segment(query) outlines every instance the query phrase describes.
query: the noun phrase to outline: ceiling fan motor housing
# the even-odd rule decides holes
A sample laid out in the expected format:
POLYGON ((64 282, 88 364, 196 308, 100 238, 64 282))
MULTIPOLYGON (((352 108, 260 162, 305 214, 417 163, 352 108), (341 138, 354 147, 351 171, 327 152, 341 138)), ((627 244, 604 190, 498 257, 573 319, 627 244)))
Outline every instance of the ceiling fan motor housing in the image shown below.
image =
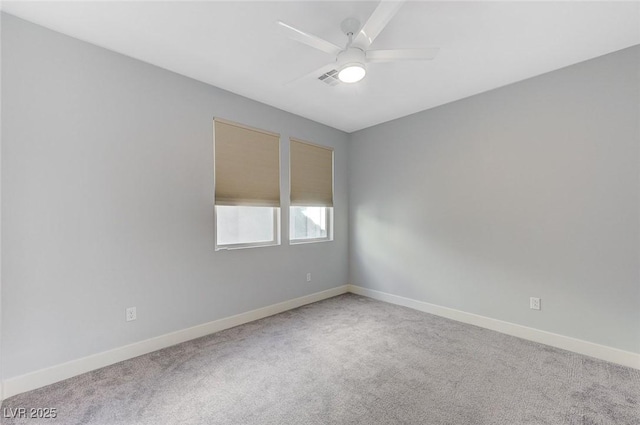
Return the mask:
POLYGON ((336 61, 338 68, 342 68, 351 65, 361 65, 364 69, 365 59, 365 52, 361 49, 357 47, 349 47, 343 51, 338 54, 336 61))

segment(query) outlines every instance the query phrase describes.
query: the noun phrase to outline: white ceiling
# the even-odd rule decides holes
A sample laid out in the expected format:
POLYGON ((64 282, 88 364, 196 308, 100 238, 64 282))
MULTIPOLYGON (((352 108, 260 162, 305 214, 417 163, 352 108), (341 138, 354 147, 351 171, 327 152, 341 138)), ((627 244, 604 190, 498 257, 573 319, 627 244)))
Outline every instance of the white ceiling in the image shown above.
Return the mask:
POLYGON ((435 61, 369 64, 367 77, 360 83, 331 87, 313 78, 285 84, 333 60, 330 56, 284 37, 275 24, 277 19, 343 46, 347 42, 339 26, 345 17, 356 17, 363 23, 377 6, 376 2, 321 2, 299 1, 277 2, 181 2, 56 2, 6 1, 2 3, 3 11, 52 29, 348 132, 354 131, 534 76, 640 43, 640 2, 495 2, 473 1, 407 2, 370 47, 375 49, 437 47, 441 49, 435 61))

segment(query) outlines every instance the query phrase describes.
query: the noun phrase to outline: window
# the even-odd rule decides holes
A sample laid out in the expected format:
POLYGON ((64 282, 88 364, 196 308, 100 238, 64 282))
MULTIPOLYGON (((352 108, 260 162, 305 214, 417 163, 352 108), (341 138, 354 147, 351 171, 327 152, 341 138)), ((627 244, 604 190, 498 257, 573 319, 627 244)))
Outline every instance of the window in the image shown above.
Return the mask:
POLYGON ((216 250, 275 245, 280 243, 279 233, 280 213, 280 164, 279 135, 218 119, 214 119, 215 208, 215 230, 216 250))
POLYGON ((279 209, 270 207, 228 206, 216 206, 217 247, 241 247, 274 245, 279 243, 278 237, 279 209))
POLYGON ((305 241, 309 242, 313 241, 328 240, 332 240, 331 228, 332 216, 332 208, 324 207, 306 207, 292 206, 290 209, 291 218, 290 219, 290 239, 293 241, 305 241))
POLYGON ((291 178, 290 237, 291 243, 326 241, 333 240, 332 224, 333 220, 333 150, 325 147, 294 139, 290 139, 290 174, 291 178))

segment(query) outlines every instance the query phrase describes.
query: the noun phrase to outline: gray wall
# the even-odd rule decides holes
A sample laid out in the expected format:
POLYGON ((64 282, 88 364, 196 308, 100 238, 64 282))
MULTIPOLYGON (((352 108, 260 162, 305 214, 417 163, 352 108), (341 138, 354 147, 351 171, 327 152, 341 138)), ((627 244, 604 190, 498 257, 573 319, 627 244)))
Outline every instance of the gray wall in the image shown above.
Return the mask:
POLYGON ((625 50, 352 134, 349 153, 350 229, 350 282, 357 285, 640 353, 639 198, 640 46, 625 50), (529 310, 529 296, 542 297, 542 311, 529 310))
MULTIPOLYGON (((3 366, 5 379, 91 354, 347 283, 348 269, 347 134, 6 15, 2 15, 2 310, 3 366), (288 204, 288 135, 335 147, 335 242, 303 245, 274 247, 214 252, 212 118, 218 116, 282 134, 282 205, 288 204), (129 306, 137 306, 138 321, 125 323, 123 310, 129 306), (313 272, 312 284, 305 283, 306 271, 313 272)), ((287 209, 283 207, 283 223, 287 223, 287 209)))

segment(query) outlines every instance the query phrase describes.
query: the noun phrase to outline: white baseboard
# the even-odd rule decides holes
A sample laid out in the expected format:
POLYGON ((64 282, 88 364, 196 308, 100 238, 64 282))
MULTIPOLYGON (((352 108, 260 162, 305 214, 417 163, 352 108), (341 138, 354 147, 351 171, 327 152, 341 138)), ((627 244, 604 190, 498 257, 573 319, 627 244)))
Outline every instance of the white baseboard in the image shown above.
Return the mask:
POLYGON ((243 313, 149 339, 114 349, 64 363, 5 380, 2 382, 4 399, 18 394, 38 388, 119 362, 200 337, 276 314, 348 292, 348 284, 338 287, 275 304, 243 313))
POLYGON ((626 351, 495 319, 362 287, 354 285, 344 285, 338 287, 261 308, 135 343, 8 379, 0 383, 0 400, 110 365, 125 360, 246 323, 348 292, 399 305, 529 340, 630 367, 640 369, 640 354, 626 351))
POLYGON ((387 293, 354 285, 348 285, 349 292, 375 299, 403 306, 469 324, 528 340, 574 352, 640 370, 640 354, 626 351, 582 340, 491 318, 433 304, 387 293))

